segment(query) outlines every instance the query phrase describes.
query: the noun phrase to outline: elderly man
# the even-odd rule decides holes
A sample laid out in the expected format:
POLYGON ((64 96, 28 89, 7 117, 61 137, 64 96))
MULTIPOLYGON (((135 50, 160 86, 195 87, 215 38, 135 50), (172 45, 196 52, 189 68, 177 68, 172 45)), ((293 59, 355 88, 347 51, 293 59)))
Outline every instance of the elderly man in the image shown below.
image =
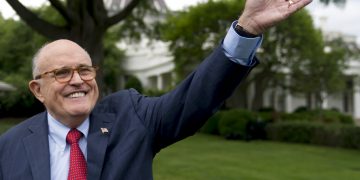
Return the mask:
POLYGON ((74 42, 67 40, 57 40, 46 45, 38 51, 34 58, 33 65, 33 79, 29 84, 30 89, 37 99, 45 105, 46 111, 34 116, 13 128, 0 137, 0 180, 9 180, 32 179, 36 180, 85 179, 93 180, 100 179, 108 180, 131 179, 152 179, 152 162, 155 155, 163 148, 195 133, 202 125, 218 108, 225 99, 230 96, 240 82, 258 62, 254 55, 261 42, 263 32, 270 27, 283 20, 291 14, 308 4, 312 0, 247 0, 244 11, 239 20, 234 22, 220 46, 188 77, 172 91, 160 97, 144 97, 133 89, 118 92, 106 97, 97 103, 99 91, 95 79, 97 68, 92 65, 91 60, 87 52, 74 42))

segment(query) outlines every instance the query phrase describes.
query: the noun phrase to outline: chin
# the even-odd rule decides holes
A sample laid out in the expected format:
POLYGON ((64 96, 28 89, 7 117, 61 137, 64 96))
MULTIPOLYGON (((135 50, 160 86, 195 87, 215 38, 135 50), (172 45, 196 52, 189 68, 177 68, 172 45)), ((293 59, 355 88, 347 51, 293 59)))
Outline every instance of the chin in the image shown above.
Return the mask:
POLYGON ((89 107, 75 107, 69 110, 69 111, 72 116, 88 116, 90 114, 91 110, 91 108, 89 107))

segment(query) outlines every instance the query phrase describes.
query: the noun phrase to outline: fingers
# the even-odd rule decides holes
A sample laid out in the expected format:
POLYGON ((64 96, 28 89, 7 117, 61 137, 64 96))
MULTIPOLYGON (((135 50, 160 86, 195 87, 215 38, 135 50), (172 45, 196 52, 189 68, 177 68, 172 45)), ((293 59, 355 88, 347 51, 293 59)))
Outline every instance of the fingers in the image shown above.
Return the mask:
POLYGON ((289 6, 290 6, 295 3, 291 0, 287 1, 289 2, 289 6))
POLYGON ((288 2, 288 6, 289 10, 293 12, 297 11, 302 8, 311 3, 313 1, 311 0, 285 0, 288 2))
POLYGON ((292 6, 290 5, 294 4, 294 1, 292 0, 284 0, 288 2, 288 6, 292 6))

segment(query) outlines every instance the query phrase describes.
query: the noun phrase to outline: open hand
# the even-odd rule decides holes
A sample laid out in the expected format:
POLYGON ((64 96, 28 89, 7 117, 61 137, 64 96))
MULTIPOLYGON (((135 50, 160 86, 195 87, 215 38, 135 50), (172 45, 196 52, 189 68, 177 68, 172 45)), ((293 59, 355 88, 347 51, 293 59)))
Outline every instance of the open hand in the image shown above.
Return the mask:
POLYGON ((238 23, 247 31, 255 35, 259 35, 269 28, 284 20, 292 14, 312 2, 312 0, 247 0, 246 2, 244 11, 240 17, 238 23))

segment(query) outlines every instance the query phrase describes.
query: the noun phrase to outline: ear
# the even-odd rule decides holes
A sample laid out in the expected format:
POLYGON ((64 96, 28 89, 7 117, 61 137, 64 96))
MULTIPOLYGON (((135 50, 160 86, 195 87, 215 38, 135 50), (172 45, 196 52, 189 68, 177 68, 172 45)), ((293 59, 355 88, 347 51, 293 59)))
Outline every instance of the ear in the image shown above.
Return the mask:
POLYGON ((29 88, 30 90, 37 99, 43 103, 44 102, 44 98, 41 92, 41 87, 40 83, 36 80, 31 80, 29 83, 29 88))

